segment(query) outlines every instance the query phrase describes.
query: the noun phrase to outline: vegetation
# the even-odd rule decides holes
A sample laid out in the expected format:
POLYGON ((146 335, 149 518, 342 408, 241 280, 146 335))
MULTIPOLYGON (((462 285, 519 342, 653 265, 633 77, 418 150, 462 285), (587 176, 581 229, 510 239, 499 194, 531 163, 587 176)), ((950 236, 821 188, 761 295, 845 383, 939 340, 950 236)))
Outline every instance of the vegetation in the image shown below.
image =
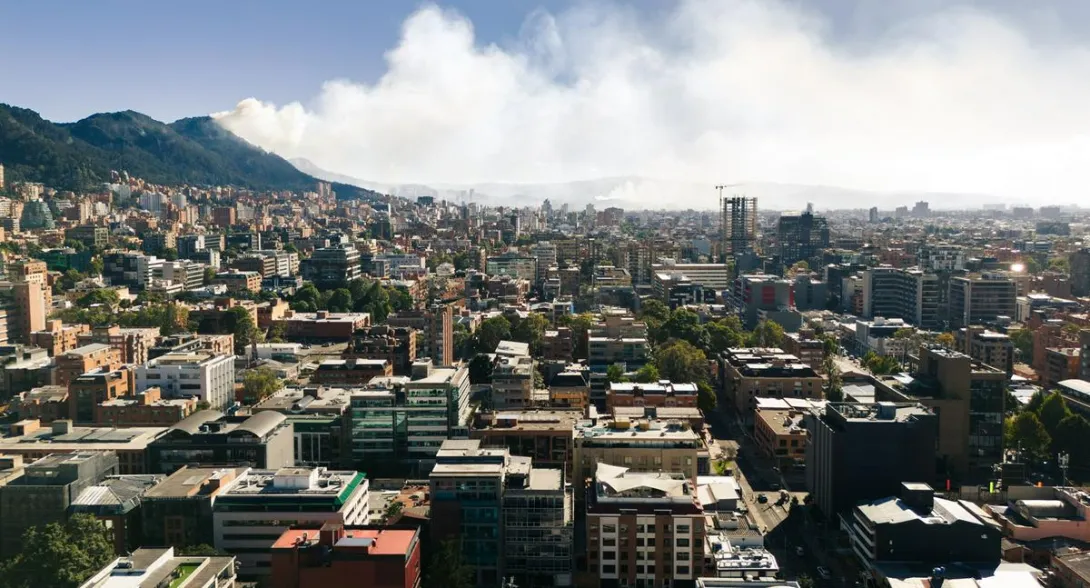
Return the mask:
POLYGON ((900 364, 895 357, 887 355, 880 355, 872 351, 868 351, 864 356, 862 360, 863 366, 876 375, 883 375, 895 373, 900 370, 900 364))
POLYGON ((265 367, 258 367, 260 368, 246 371, 243 376, 243 387, 246 404, 252 404, 257 403, 271 395, 283 387, 283 383, 272 369, 265 367))
POLYGON ((606 378, 607 382, 612 383, 622 382, 626 381, 623 369, 620 364, 612 364, 608 366, 606 373, 606 378))
POLYGON ((490 356, 485 354, 477 354, 469 363, 468 367, 470 382, 476 385, 490 383, 493 370, 493 364, 490 356))
POLYGON ((425 572, 422 584, 425 588, 473 588, 475 584, 472 568, 465 564, 457 540, 446 540, 432 553, 426 566, 422 566, 425 572))
POLYGON ((1090 422, 1084 417, 1071 411, 1060 393, 1055 391, 1050 393, 1037 393, 1023 411, 1006 419, 1004 431, 1007 447, 1019 447, 1031 458, 1042 459, 1061 453, 1067 453, 1070 458, 1070 469, 1086 473, 1090 472, 1090 447, 1086 443, 1086 439, 1090 438, 1090 422))
POLYGON ((44 526, 31 528, 24 534, 20 553, 0 564, 0 588, 36 588, 42 586, 58 588, 76 588, 113 559, 114 555, 112 539, 99 520, 90 515, 76 514, 63 523, 51 523, 44 526))
MULTIPOLYGON (((0 104, 0 161, 4 162, 8 182, 32 181, 67 190, 80 190, 99 186, 110 179, 110 170, 122 170, 156 184, 231 185, 260 190, 311 190, 317 180, 300 171, 283 158, 254 146, 224 129, 209 117, 187 118, 167 125, 132 111, 97 114, 74 123, 58 124, 44 120, 34 111, 0 104)), ((375 193, 347 185, 335 184, 334 189, 342 199, 375 193)))

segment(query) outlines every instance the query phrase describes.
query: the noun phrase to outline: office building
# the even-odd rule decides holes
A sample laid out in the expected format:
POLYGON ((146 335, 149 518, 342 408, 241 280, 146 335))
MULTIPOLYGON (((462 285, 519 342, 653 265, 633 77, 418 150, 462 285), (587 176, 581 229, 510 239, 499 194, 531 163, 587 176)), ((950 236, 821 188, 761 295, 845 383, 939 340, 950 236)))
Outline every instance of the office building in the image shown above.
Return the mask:
POLYGON ((271 588, 323 588, 331 586, 360 584, 375 588, 418 588, 423 576, 421 564, 421 534, 419 529, 369 528, 347 528, 340 523, 327 522, 318 529, 292 529, 284 532, 271 548, 271 573, 269 584, 271 588))
POLYGON ((918 367, 915 373, 879 378, 875 383, 875 400, 923 405, 938 415, 938 474, 954 483, 983 479, 991 474, 993 466, 1003 459, 1003 423, 1005 412, 1007 373, 973 360, 966 355, 938 346, 922 346, 919 351, 918 367))
POLYGON ((469 438, 480 440, 482 448, 506 448, 514 455, 533 458, 535 465, 566 470, 570 478, 574 441, 573 431, 577 422, 583 418, 583 413, 576 409, 549 410, 545 409, 530 409, 530 410, 477 413, 469 438))
POLYGON ((565 484, 562 470, 533 467, 531 458, 514 456, 506 449, 482 449, 479 440, 450 440, 442 444, 429 478, 433 540, 459 539, 464 561, 475 569, 477 585, 488 586, 498 585, 503 578, 512 577, 517 585, 572 586, 574 529, 572 494, 565 484))
POLYGON ((129 251, 113 251, 103 254, 103 269, 102 276, 110 285, 119 286, 126 286, 143 289, 148 285, 156 274, 162 275, 162 267, 165 261, 157 257, 129 251))
POLYGON ((29 343, 34 332, 44 330, 46 323, 46 319, 50 309, 47 299, 51 299, 46 286, 39 280, 16 281, 12 285, 13 305, 8 308, 7 317, 8 321, 7 330, 9 339, 13 342, 29 343))
POLYGON ((155 346, 160 333, 159 327, 138 327, 122 328, 116 325, 95 326, 88 332, 81 333, 77 336, 79 345, 83 346, 93 343, 106 344, 118 350, 121 362, 127 364, 142 364, 148 361, 150 350, 155 346))
POLYGON ((537 270, 537 261, 535 257, 521 255, 515 252, 509 252, 494 256, 489 256, 486 261, 486 274, 493 276, 510 276, 528 281, 532 283, 536 282, 537 270))
POLYGON ((264 469, 275 469, 294 465, 294 442, 292 426, 282 414, 272 411, 261 412, 235 423, 216 410, 201 410, 171 427, 147 447, 149 473, 171 473, 186 465, 243 465, 264 469))
POLYGON ((774 462, 784 471, 805 464, 805 454, 808 436, 804 420, 805 415, 804 411, 789 409, 760 409, 755 410, 753 438, 759 452, 764 458, 774 462))
POLYGON ((938 432, 938 419, 933 411, 918 404, 900 404, 882 402, 877 404, 830 403, 805 415, 804 427, 809 433, 809 442, 805 449, 807 487, 816 505, 828 518, 845 513, 861 502, 876 500, 896 493, 903 478, 934 480, 937 474, 935 449, 938 432))
POLYGON ((823 379, 812 367, 802 362, 796 357, 775 348, 736 348, 723 351, 719 359, 723 400, 731 403, 740 415, 747 420, 753 415, 758 397, 820 399, 823 395, 823 379))
POLYGON ((173 547, 161 548, 140 548, 128 555, 115 559, 86 581, 80 588, 130 588, 134 586, 168 586, 172 588, 230 588, 236 585, 235 558, 224 556, 183 556, 176 554, 173 547))
POLYGON ((497 354, 493 367, 491 383, 491 396, 493 406, 500 409, 514 409, 529 408, 535 404, 534 398, 535 394, 533 373, 535 369, 533 359, 528 355, 507 355, 497 354))
POLYGON ((160 388, 164 398, 194 397, 214 408, 222 408, 234 401, 234 392, 235 380, 233 355, 218 355, 207 352, 187 352, 185 353, 170 353, 154 358, 136 368, 136 391, 142 391, 154 386, 160 388))
POLYGON ((411 377, 381 378, 360 389, 353 390, 351 400, 352 456, 359 462, 366 463, 371 460, 388 459, 429 467, 444 440, 468 438, 471 412, 470 399, 471 395, 468 368, 464 365, 446 368, 436 368, 427 363, 418 361, 411 377))
POLYGON ((335 313, 324 310, 313 312, 300 312, 287 310, 282 319, 273 321, 273 325, 282 325, 285 339, 291 341, 302 342, 319 341, 350 341, 356 331, 371 326, 371 317, 369 313, 354 312, 344 313, 335 313))
POLYGON ((1069 266, 1071 290, 1074 296, 1090 296, 1090 248, 1083 248, 1069 253, 1069 266))
POLYGON ((24 466, 22 476, 0 487, 0 556, 6 558, 16 555, 21 551, 23 534, 31 527, 64 522, 67 518, 69 505, 87 488, 118 472, 118 457, 111 452, 95 453, 78 452, 74 453, 56 453, 24 466))
POLYGON ((720 199, 721 211, 721 247, 725 255, 732 257, 748 253, 753 253, 756 240, 757 218, 757 199, 738 196, 720 199))
POLYGON ((234 269, 224 272, 218 272, 213 279, 211 283, 216 284, 224 284, 227 288, 228 292, 255 293, 261 291, 262 277, 260 273, 252 271, 242 271, 234 269))
MULTIPOLYGON (((123 396, 127 396, 133 392, 133 375, 129 365, 116 370, 112 370, 99 368, 82 374, 70 382, 68 388, 68 417, 77 424, 96 424, 99 418, 99 408, 101 404, 123 396)), ((155 388, 152 394, 157 394, 159 389, 155 388)), ((117 426, 123 423, 108 423, 117 426)), ((177 421, 171 421, 168 425, 177 421)))
POLYGON ((335 386, 366 384, 376 377, 388 377, 393 375, 393 364, 385 359, 359 359, 352 358, 336 360, 330 359, 320 361, 311 378, 311 382, 318 385, 335 386))
POLYGON ((316 249, 310 257, 300 262, 300 271, 304 280, 312 282, 320 289, 330 289, 344 286, 351 281, 362 276, 360 257, 358 250, 353 247, 342 246, 316 249))
POLYGON ((628 585, 663 586, 686 585, 703 575, 705 532, 704 512, 696 495, 694 480, 684 473, 659 469, 653 471, 639 472, 604 462, 596 465, 594 483, 587 489, 586 516, 589 572, 597 575, 603 586, 628 585))
POLYGON ((27 462, 54 454, 76 452, 83 454, 112 454, 120 475, 146 474, 147 447, 167 430, 162 427, 132 427, 119 429, 111 426, 97 427, 76 427, 67 419, 56 420, 43 428, 38 420, 29 419, 12 424, 12 434, 0 439, 0 454, 23 456, 27 462))
POLYGON ((158 546, 189 546, 214 544, 213 520, 213 505, 216 499, 232 485, 248 468, 244 467, 204 467, 184 466, 146 492, 141 501, 142 529, 145 545, 158 546))
POLYGON ((808 210, 798 215, 780 215, 777 228, 779 261, 782 266, 791 266, 797 262, 802 261, 810 262, 819 258, 822 251, 829 247, 830 234, 826 218, 814 215, 808 210))
POLYGON ((979 276, 963 276, 955 277, 950 280, 948 300, 950 325, 957 328, 973 325, 991 324, 1001 317, 1013 319, 1016 315, 1017 284, 1007 276, 1002 274, 984 274, 979 276))
POLYGON ((533 285, 539 288, 546 278, 547 270, 551 267, 556 266, 558 262, 557 256, 558 256, 557 248, 554 244, 547 241, 540 241, 531 246, 530 251, 530 255, 535 258, 536 270, 533 285))
POLYGON ((143 540, 141 531, 142 515, 140 508, 142 498, 145 493, 163 480, 164 476, 142 474, 109 476, 97 484, 85 488, 72 502, 68 508, 68 515, 81 514, 90 515, 101 521, 110 534, 115 554, 127 554, 140 547, 143 540))
POLYGON ((916 268, 905 269, 884 266, 866 270, 863 275, 861 294, 862 313, 865 318, 899 318, 921 329, 933 330, 941 327, 940 305, 941 297, 939 279, 935 274, 926 273, 916 268))
POLYGON ((281 535, 294 525, 332 523, 360 525, 369 523, 369 482, 363 473, 352 471, 331 471, 323 468, 285 467, 274 470, 250 469, 245 471, 227 488, 219 493, 213 505, 214 547, 238 557, 240 575, 250 577, 268 575, 271 571, 271 549, 281 535))
POLYGON ((74 349, 55 358, 56 365, 54 373, 54 380, 57 385, 67 386, 82 374, 98 369, 103 369, 111 371, 118 369, 121 365, 120 354, 117 350, 108 345, 97 343, 92 343, 74 349))
POLYGON ((727 264, 701 263, 679 263, 671 259, 663 259, 651 266, 652 288, 654 296, 666 303, 669 299, 669 289, 681 283, 690 283, 719 292, 729 289, 731 285, 731 273, 727 264))
POLYGON ((342 357, 349 358, 379 360, 385 360, 392 368, 394 374, 405 375, 411 371, 412 364, 416 361, 418 342, 417 338, 418 332, 414 329, 406 327, 392 327, 388 325, 378 325, 356 331, 342 357))
POLYGON ((45 329, 31 333, 30 338, 31 345, 45 349, 50 356, 57 356, 65 353, 79 346, 78 336, 89 331, 91 326, 85 324, 65 325, 60 319, 54 319, 46 322, 45 329))
POLYGON ((1000 561, 1002 536, 1001 530, 979 506, 964 500, 953 501, 938 497, 928 483, 903 483, 898 494, 855 507, 846 526, 854 553, 863 567, 877 578, 883 577, 883 564, 930 566, 945 566, 954 562, 967 566, 983 564, 992 569, 1000 561))
POLYGON ((785 331, 793 332, 799 329, 803 319, 794 306, 794 285, 791 281, 771 275, 759 274, 740 275, 734 280, 727 302, 747 329, 753 329, 763 320, 775 322, 781 325, 785 331))

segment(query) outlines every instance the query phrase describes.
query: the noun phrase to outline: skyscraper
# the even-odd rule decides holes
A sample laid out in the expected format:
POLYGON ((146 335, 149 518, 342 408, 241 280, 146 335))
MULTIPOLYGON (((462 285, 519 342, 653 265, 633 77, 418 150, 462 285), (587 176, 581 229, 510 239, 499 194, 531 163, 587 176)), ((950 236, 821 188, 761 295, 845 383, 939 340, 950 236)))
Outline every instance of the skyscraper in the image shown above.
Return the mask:
POLYGON ((778 224, 778 235, 780 262, 785 266, 789 266, 799 261, 805 261, 809 262, 829 246, 830 235, 827 221, 824 217, 816 216, 808 209, 805 213, 794 215, 781 215, 778 224))
POLYGON ((757 199, 743 196, 735 196, 721 200, 721 237, 723 250, 729 257, 752 252, 756 238, 757 216, 757 199))

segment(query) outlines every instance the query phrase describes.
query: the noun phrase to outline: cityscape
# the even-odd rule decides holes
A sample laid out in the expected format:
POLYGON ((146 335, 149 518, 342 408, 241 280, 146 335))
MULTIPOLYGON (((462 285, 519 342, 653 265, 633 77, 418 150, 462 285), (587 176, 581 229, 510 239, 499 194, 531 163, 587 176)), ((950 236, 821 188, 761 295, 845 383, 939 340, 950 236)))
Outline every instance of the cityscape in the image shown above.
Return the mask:
MULTIPOLYGON (((728 129, 688 97, 709 122, 692 142, 708 151, 696 157, 664 131, 661 157, 647 155, 647 121, 633 123, 630 147, 612 138, 619 155, 594 159, 613 117, 645 112, 634 96, 658 96, 658 84, 609 95, 619 113, 571 107, 583 134, 556 133, 530 111, 558 91, 523 49, 490 38, 513 27, 556 33, 549 56, 580 48, 576 32, 615 34, 616 13, 573 31, 579 8, 516 10, 455 5, 366 9, 404 26, 375 85, 327 81, 316 104, 276 106, 253 97, 206 116, 173 117, 166 106, 147 115, 124 107, 69 121, 59 103, 0 105, 0 588, 1085 588, 1090 582, 1090 215, 1077 174, 1060 177, 1036 194, 992 193, 974 172, 891 188, 870 171, 828 184, 805 163, 768 178, 750 156, 715 173, 676 174, 734 152, 708 137, 728 129), (519 102, 493 77, 474 78, 506 101, 498 128, 478 87, 452 93, 424 37, 452 55, 467 51, 541 93, 519 102), (456 132, 468 110, 489 131, 524 129, 519 142, 456 132), (405 127, 407 140, 380 153, 359 131, 405 127), (448 130, 467 152, 423 145, 420 131, 443 144, 448 130), (401 111, 414 94, 427 115, 416 121, 401 111), (373 107, 392 117, 375 123, 373 107)), ((773 30, 809 10, 775 2, 751 8, 726 0, 708 5, 773 30)), ((709 7, 682 1, 665 19, 688 26, 709 7)), ((958 128, 944 156, 972 158, 974 144, 958 128)), ((1027 165, 1017 189, 1039 181, 1044 167, 1027 165)), ((648 40, 667 66, 687 62, 648 40)), ((754 150, 783 163, 775 140, 754 150)), ((984 149, 973 170, 1000 162, 984 149)), ((817 158, 852 159, 852 146, 817 158)), ((631 15, 637 29, 658 13, 631 15)), ((890 154, 875 142, 874 160, 890 154)))

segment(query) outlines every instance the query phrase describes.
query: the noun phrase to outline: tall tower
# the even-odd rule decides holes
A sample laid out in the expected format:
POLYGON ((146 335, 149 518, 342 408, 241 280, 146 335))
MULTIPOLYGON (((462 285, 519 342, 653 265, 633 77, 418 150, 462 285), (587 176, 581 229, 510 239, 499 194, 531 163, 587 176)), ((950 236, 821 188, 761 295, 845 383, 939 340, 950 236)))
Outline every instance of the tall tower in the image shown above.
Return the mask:
POLYGON ((734 196, 727 198, 721 198, 721 238, 724 252, 729 257, 753 252, 756 239, 757 215, 757 201, 755 197, 734 196))

